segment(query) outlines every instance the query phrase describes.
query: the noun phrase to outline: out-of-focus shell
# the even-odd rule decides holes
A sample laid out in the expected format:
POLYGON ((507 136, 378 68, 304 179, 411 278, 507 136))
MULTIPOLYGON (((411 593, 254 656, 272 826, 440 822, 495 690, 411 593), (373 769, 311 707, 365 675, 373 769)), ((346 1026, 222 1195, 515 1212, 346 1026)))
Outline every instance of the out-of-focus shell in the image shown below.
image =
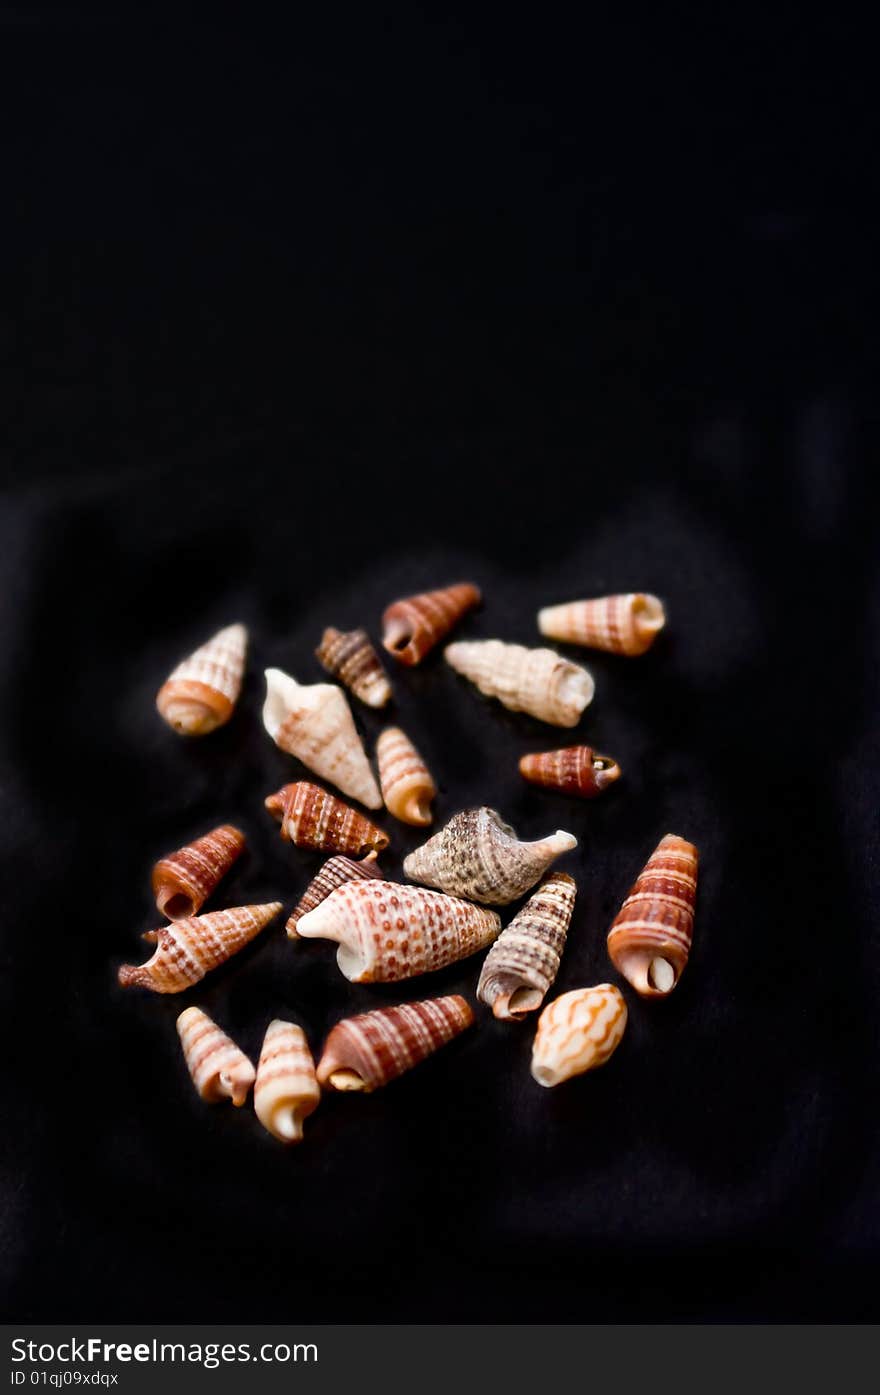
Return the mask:
POLYGON ((343 633, 329 626, 324 632, 321 642, 315 653, 322 666, 367 705, 373 708, 380 708, 387 704, 392 694, 391 686, 375 650, 365 630, 361 629, 343 633))
POLYGON ((266 809, 282 823, 282 837, 300 847, 357 855, 373 850, 380 851, 390 842, 388 835, 360 813, 334 795, 306 780, 286 785, 265 800, 266 809))
POLYGON ((403 664, 410 666, 418 664, 425 656, 453 627, 466 612, 481 601, 481 592, 471 584, 461 583, 443 589, 419 594, 392 603, 385 611, 382 619, 384 648, 403 664))
POLYGON ((235 624, 221 630, 176 667, 158 693, 156 703, 162 718, 179 734, 194 736, 207 734, 230 720, 241 689, 247 644, 247 631, 243 625, 235 624))
POLYGON ((222 825, 190 844, 162 858, 155 864, 152 875, 152 887, 158 910, 172 920, 195 915, 242 852, 246 841, 243 833, 232 825, 222 825))
POLYGON ((642 997, 666 996, 677 984, 687 962, 692 938, 699 855, 695 846, 675 835, 666 835, 660 842, 631 889, 609 931, 607 942, 608 952, 615 967, 642 997))
POLYGON ((204 1101, 213 1103, 228 1097, 237 1108, 243 1106, 255 1077, 255 1071, 252 1063, 236 1044, 199 1008, 192 1006, 185 1009, 177 1019, 177 1029, 186 1063, 197 1092, 204 1101))
POLYGON ((394 817, 408 824, 422 826, 430 824, 432 818, 431 803, 437 793, 436 786, 419 752, 400 728, 392 727, 381 732, 377 744, 377 757, 381 789, 387 807, 394 817))
POLYGON ((594 697, 594 681, 588 671, 546 648, 529 648, 496 640, 455 642, 445 648, 445 658, 454 669, 472 682, 484 695, 496 698, 511 711, 523 711, 542 721, 562 727, 573 727, 594 697))
POLYGON ((141 966, 123 965, 118 972, 118 981, 122 987, 139 986, 160 993, 178 993, 199 981, 211 970, 228 960, 258 934, 281 909, 281 902, 242 906, 178 920, 152 933, 158 945, 151 959, 141 966))
POLYGON ((654 594, 634 593, 572 602, 542 609, 538 614, 538 625, 542 634, 553 639, 629 656, 637 656, 646 652, 664 626, 666 618, 662 602, 654 594))
POLYGON ((360 861, 354 861, 344 855, 335 856, 327 860, 310 883, 286 924, 286 933, 290 939, 298 939, 297 925, 299 920, 318 905, 333 891, 350 880, 381 878, 383 874, 376 864, 377 855, 374 851, 360 861))
POLYGON ((385 1085, 413 1067, 458 1035, 474 1022, 474 1014, 463 996, 453 995, 402 1005, 383 1008, 341 1021, 330 1031, 318 1067, 318 1081, 336 1090, 370 1092, 385 1085))
POLYGON ((493 808, 482 807, 457 813, 443 829, 405 858, 403 867, 406 877, 452 894, 487 904, 502 905, 517 899, 536 883, 557 856, 577 846, 577 839, 563 829, 535 842, 519 842, 514 831, 493 808))
POLYGON ((531 1073, 539 1085, 550 1087, 602 1065, 610 1058, 622 1038, 627 1020, 627 1007, 620 992, 614 985, 602 984, 594 987, 578 989, 561 995, 549 1004, 541 1014, 533 1047, 531 1073))
POLYGON ((314 1062, 302 1029, 295 1024, 277 1019, 270 1023, 265 1036, 259 1061, 254 1090, 254 1104, 256 1115, 267 1131, 282 1142, 290 1143, 301 1140, 303 1134, 302 1121, 313 1113, 320 1101, 320 1089, 315 1072, 314 1062))
POLYGON ((620 777, 621 771, 617 762, 585 745, 579 745, 546 752, 524 755, 519 762, 520 773, 528 782, 585 798, 595 798, 620 777))
POLYGON ((556 977, 575 902, 576 884, 571 876, 557 871, 548 874, 526 904, 491 947, 484 963, 477 991, 478 998, 501 1020, 523 1020, 526 1014, 539 1008, 556 977))
POLYGON ((281 749, 297 757, 313 772, 368 807, 377 809, 382 807, 382 799, 356 728, 347 699, 340 687, 330 684, 302 685, 279 669, 269 669, 265 671, 267 694, 263 710, 263 722, 268 733, 281 749))
POLYGON ((325 938, 338 943, 337 962, 342 973, 352 982, 394 982, 444 967, 483 948, 497 936, 501 927, 498 915, 471 903, 430 891, 381 880, 346 882, 298 922, 297 930, 302 938, 325 938))

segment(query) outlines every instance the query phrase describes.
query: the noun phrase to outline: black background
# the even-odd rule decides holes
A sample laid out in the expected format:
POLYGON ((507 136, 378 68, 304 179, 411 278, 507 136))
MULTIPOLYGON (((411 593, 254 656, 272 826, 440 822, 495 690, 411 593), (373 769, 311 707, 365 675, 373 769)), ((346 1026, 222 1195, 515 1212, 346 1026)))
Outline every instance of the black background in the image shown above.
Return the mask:
MULTIPOLYGON (((757 25, 664 7, 662 20, 532 9, 497 22, 432 10, 300 17, 284 28, 258 11, 120 18, 117 6, 0 10, 4 148, 2 363, 5 894, 2 921, 4 1311, 20 1320, 854 1320, 876 1318, 879 1205, 876 866, 878 568, 871 476, 876 370, 868 353, 877 292, 869 42, 838 13, 819 22, 785 6, 757 25), (405 995, 346 985, 327 945, 290 946, 279 925, 183 1000, 120 992, 114 972, 157 918, 148 893, 152 860, 223 819, 241 824, 251 845, 217 903, 297 898, 318 860, 282 844, 261 799, 298 769, 261 731, 262 667, 275 662, 305 681, 322 676, 311 653, 324 625, 376 627, 383 605, 400 594, 462 578, 481 584, 486 600, 460 634, 535 642, 538 605, 618 589, 654 589, 668 602, 670 630, 644 660, 589 657, 598 693, 578 732, 620 760, 626 776, 602 801, 577 806, 521 784, 517 755, 556 744, 556 733, 483 701, 435 655, 416 672, 393 670, 397 716, 424 751, 441 784, 437 823, 467 803, 492 802, 529 837, 563 826, 577 833, 578 905, 558 988, 608 978, 604 930, 658 837, 672 830, 697 842, 703 858, 693 959, 672 1000, 631 1006, 629 1033, 608 1069, 551 1093, 528 1078, 531 1030, 487 1021, 382 1095, 326 1100, 292 1152, 264 1135, 250 1111, 200 1105, 180 1062, 173 1020, 185 1001, 201 1003, 253 1053, 271 1015, 300 1019, 315 1046, 339 1015, 405 995), (153 694, 177 659, 222 624, 248 622, 253 644, 242 701, 230 725, 205 741, 178 741, 155 716, 153 694)), ((477 962, 413 983, 411 997, 474 987, 477 962)), ((392 872, 416 838, 392 822, 392 872)), ((382 720, 357 710, 371 740, 382 720)))

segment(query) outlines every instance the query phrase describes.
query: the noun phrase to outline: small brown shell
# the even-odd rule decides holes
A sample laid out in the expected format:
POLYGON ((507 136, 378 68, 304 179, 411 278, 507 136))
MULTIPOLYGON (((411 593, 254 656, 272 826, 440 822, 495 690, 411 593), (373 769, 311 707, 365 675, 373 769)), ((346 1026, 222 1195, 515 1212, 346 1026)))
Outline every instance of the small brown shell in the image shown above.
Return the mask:
POLYGON ((450 666, 472 682, 486 696, 496 698, 511 711, 522 711, 549 724, 565 727, 575 726, 594 695, 594 680, 589 672, 547 648, 530 648, 493 639, 489 640, 456 642, 447 646, 443 654, 450 666))
POLYGON ((402 663, 408 666, 417 665, 426 655, 453 627, 466 612, 481 601, 481 593, 474 585, 461 583, 446 588, 416 595, 396 601, 386 608, 382 618, 384 648, 402 663))
POLYGON ((142 966, 122 965, 118 971, 118 981, 122 987, 139 986, 160 993, 178 993, 199 981, 211 970, 228 960, 258 934, 281 909, 281 902, 242 906, 178 920, 150 934, 149 938, 155 938, 157 946, 152 958, 142 966))
POLYGON ((465 999, 457 995, 379 1009, 341 1021, 329 1033, 318 1068, 318 1082, 337 1090, 370 1092, 385 1085, 413 1067, 458 1035, 474 1022, 474 1014, 465 999))
POLYGON ((320 1099, 320 1088, 316 1077, 314 1062, 304 1033, 297 1024, 275 1019, 270 1024, 264 1038, 254 1089, 254 1104, 256 1115, 268 1132, 285 1144, 301 1140, 303 1134, 302 1123, 316 1109, 320 1099))
POLYGON ((596 797, 621 776, 621 771, 616 761, 609 757, 595 752, 590 746, 582 745, 525 755, 519 761, 520 774, 531 783, 586 798, 596 797))
POLYGON ((176 1023, 187 1067, 196 1089, 202 1099, 212 1103, 229 1097, 235 1107, 242 1107, 256 1076, 253 1064, 235 1043, 199 1008, 192 1006, 180 1013, 176 1023))
POLYGON ((373 708, 381 708, 390 700, 392 692, 390 683, 366 631, 361 629, 343 633, 329 626, 324 632, 321 642, 315 653, 322 666, 367 705, 373 708))
POLYGON ((491 1008, 496 1019, 522 1021, 526 1014, 539 1008, 557 975, 575 901, 576 885, 572 876, 555 871, 547 875, 525 905, 491 947, 484 963, 477 991, 477 998, 491 1008))
POLYGON ((241 689, 247 644, 247 631, 243 625, 235 624, 220 631, 176 667, 158 693, 156 703, 162 718, 179 734, 192 736, 205 735, 229 721, 241 689))
POLYGON ((612 925, 607 938, 608 952, 615 967, 642 997, 666 996, 677 984, 687 962, 692 938, 698 867, 698 853, 694 845, 674 835, 666 835, 651 856, 629 893, 612 925))
POLYGON ((243 833, 232 825, 222 825, 190 844, 162 858, 155 864, 152 875, 152 887, 158 910, 172 920, 193 916, 198 912, 244 849, 246 840, 243 833))
POLYGON ((542 634, 557 640, 630 656, 639 656, 649 649, 664 626, 666 618, 662 602, 653 594, 633 593, 572 602, 542 609, 538 615, 538 625, 542 634))
POLYGON ((381 878, 383 874, 376 864, 377 853, 373 851, 360 861, 354 861, 343 855, 334 856, 327 860, 310 883, 286 924, 286 931, 289 938, 298 939, 297 925, 299 920, 323 901, 329 894, 347 881, 372 878, 381 878))
POLYGON ((281 749, 295 756, 319 777, 333 784, 347 796, 356 799, 368 807, 378 809, 382 807, 382 798, 356 727, 348 701, 342 689, 334 684, 303 685, 281 670, 273 668, 265 670, 267 690, 262 716, 266 730, 281 749))
POLYGON ((491 905, 503 905, 515 900, 533 886, 559 855, 576 847, 577 839, 563 829, 535 842, 519 842, 514 831, 493 808, 482 807, 457 813, 439 832, 404 859, 404 873, 408 878, 440 889, 452 895, 491 905))
POLYGON ((533 1077, 541 1086, 552 1087, 572 1077, 603 1065, 615 1051, 623 1035, 627 1020, 626 1004, 619 990, 611 984, 603 984, 590 988, 584 988, 565 993, 550 1003, 541 1014, 533 1047, 531 1071, 533 1077))
POLYGON ((386 806, 393 816, 410 825, 424 826, 430 824, 432 818, 431 803, 437 793, 437 788, 421 756, 407 736, 399 727, 389 727, 381 733, 377 742, 377 757, 381 790, 386 806))
POLYGON ((388 835, 361 814, 334 795, 307 781, 301 781, 286 785, 265 800, 265 808, 282 823, 282 837, 298 846, 359 856, 371 850, 381 851, 390 841, 388 835))

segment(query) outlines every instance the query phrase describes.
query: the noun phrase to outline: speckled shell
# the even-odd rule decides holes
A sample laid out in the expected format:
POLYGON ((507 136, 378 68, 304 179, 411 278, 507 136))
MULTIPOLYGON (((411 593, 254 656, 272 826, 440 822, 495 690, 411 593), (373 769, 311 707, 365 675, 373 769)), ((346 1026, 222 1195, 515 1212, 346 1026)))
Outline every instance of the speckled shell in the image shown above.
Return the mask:
POLYGON ((389 727, 381 733, 377 742, 377 757, 381 789, 386 806, 393 816, 410 825, 424 826, 430 824, 432 818, 431 803, 437 793, 436 786, 421 756, 407 736, 399 727, 389 727))
POLYGON ((372 850, 381 851, 390 841, 388 835, 360 813, 332 794, 306 780, 286 785, 265 800, 265 808, 282 823, 282 837, 301 847, 348 854, 356 856, 372 850))
POLYGON ((596 797, 620 777, 621 771, 616 761, 594 751, 590 746, 580 745, 546 752, 524 755, 519 762, 520 774, 531 783, 586 798, 596 797))
POLYGON ((615 967, 642 997, 665 997, 677 984, 687 962, 691 944, 698 869, 698 852, 693 845, 674 835, 666 835, 651 856, 623 904, 609 931, 607 942, 608 952, 615 967))
POLYGON ((477 991, 478 998, 501 1020, 523 1020, 527 1014, 539 1008, 557 975, 575 901, 576 885, 572 876, 552 871, 543 881, 524 906, 491 947, 484 963, 477 991))
POLYGON ((152 933, 158 945, 151 959, 142 966, 122 965, 118 972, 119 985, 144 987, 158 993, 178 993, 199 981, 211 970, 228 960, 258 934, 281 909, 281 902, 242 906, 179 920, 152 933))
POLYGON ((315 653, 322 666, 367 705, 373 708, 380 708, 387 704, 392 694, 391 686, 375 650, 365 630, 359 629, 343 633, 331 627, 325 630, 320 644, 315 653))
POLYGON ((302 685, 279 669, 268 669, 265 673, 267 693, 263 709, 263 722, 268 733, 281 749, 295 756, 312 771, 367 807, 377 809, 382 807, 382 798, 355 726, 348 702, 341 688, 331 684, 302 685))
POLYGON ((361 861, 354 861, 345 856, 335 856, 327 860, 310 883, 287 922, 286 931, 289 938, 298 940, 297 924, 302 917, 317 906, 333 891, 346 882, 353 880, 381 878, 383 874, 376 864, 377 853, 373 851, 361 861))
POLYGON ((241 689, 247 644, 247 631, 243 625, 235 624, 220 631, 176 667, 158 693, 156 703, 162 718, 179 734, 192 736, 205 735, 230 720, 241 689))
POLYGON ((313 1113, 320 1101, 320 1089, 315 1072, 314 1062, 302 1029, 289 1021, 275 1020, 270 1023, 264 1038, 254 1089, 254 1104, 256 1115, 268 1132, 285 1144, 301 1140, 303 1134, 302 1121, 313 1113))
POLYGON ((447 588, 420 594, 396 601, 385 610, 382 620, 384 648, 403 664, 410 666, 418 664, 425 656, 453 627, 466 612, 480 602, 482 593, 472 584, 460 583, 447 588))
POLYGON ((383 1008, 344 1020, 330 1030, 318 1068, 318 1081, 336 1090, 370 1092, 385 1085, 422 1061, 473 1023, 474 1015, 465 999, 456 995, 383 1008))
POLYGON ((394 982, 444 967, 483 948, 497 936, 501 929, 499 915, 465 901, 434 892, 381 880, 346 882, 300 920, 297 929, 302 938, 325 938, 338 943, 337 962, 342 973, 352 982, 394 982))
POLYGON ((529 648, 496 640, 455 642, 444 649, 446 660, 455 670, 474 683, 484 695, 496 698, 511 711, 522 711, 549 724, 565 727, 575 726, 594 695, 594 682, 588 671, 546 648, 529 648))
POLYGON ((536 883, 557 856, 577 846, 577 838, 562 830, 535 842, 519 842, 513 830, 494 809, 482 807, 464 811, 454 816, 444 828, 404 859, 404 874, 412 880, 441 889, 449 894, 492 905, 503 905, 517 899, 536 883))
POLYGON ((235 1107, 241 1107, 245 1102, 255 1078, 255 1071, 252 1063, 236 1044, 199 1008, 192 1006, 180 1013, 176 1024, 186 1064, 196 1089, 202 1100, 213 1103, 229 1097, 235 1107))
POLYGON ((152 887, 158 910, 172 920, 192 916, 198 912, 244 849, 246 841, 243 833, 232 825, 222 825, 190 844, 162 858, 155 864, 152 875, 152 887))
POLYGON ((539 1085, 550 1087, 603 1065, 614 1052, 623 1036, 627 1020, 627 1007, 620 991, 614 985, 603 984, 590 988, 584 988, 565 993, 550 1003, 541 1014, 533 1047, 531 1073, 539 1085))
POLYGON ((572 602, 542 609, 538 614, 538 625, 542 634, 553 639, 629 656, 637 656, 646 652, 664 626, 666 618, 662 602, 653 594, 633 593, 572 602))

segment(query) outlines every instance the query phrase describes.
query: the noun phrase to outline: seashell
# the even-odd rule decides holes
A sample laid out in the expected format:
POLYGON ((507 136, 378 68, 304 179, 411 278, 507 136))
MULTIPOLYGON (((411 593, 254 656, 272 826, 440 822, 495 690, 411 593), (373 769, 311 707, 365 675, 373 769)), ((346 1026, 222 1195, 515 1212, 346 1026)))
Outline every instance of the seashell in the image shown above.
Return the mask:
POLYGON ((302 1122, 316 1109, 320 1099, 320 1088, 316 1077, 314 1063, 305 1035, 299 1026, 282 1020, 273 1020, 266 1031, 258 1066, 254 1091, 254 1104, 256 1115, 268 1132, 281 1141, 287 1143, 299 1141, 303 1136, 302 1122))
POLYGON ((540 1015, 532 1053, 531 1074, 538 1084, 549 1088, 602 1065, 610 1058, 622 1038, 627 1023, 627 1008, 622 995, 615 985, 601 984, 564 993, 549 1004, 540 1015))
POLYGON ((496 811, 485 806, 456 814, 443 829, 406 857, 403 866, 404 874, 411 879, 440 889, 450 894, 493 905, 503 905, 517 899, 536 883, 557 856, 577 846, 577 838, 562 830, 536 842, 519 842, 512 828, 504 822, 496 811))
POLYGON ((244 1104, 256 1074, 252 1063, 236 1044, 199 1008, 191 1006, 179 1014, 176 1025, 187 1067, 199 1096, 211 1104, 228 1097, 237 1108, 244 1104))
POLYGON ((179 734, 194 736, 205 735, 229 721, 239 696, 242 682, 247 644, 247 631, 243 625, 235 624, 221 630, 175 668, 158 693, 156 703, 162 718, 179 734))
POLYGON ((359 879, 381 878, 382 874, 376 864, 377 853, 373 851, 361 861, 354 861, 344 856, 335 856, 327 860, 310 883, 286 924, 286 933, 290 939, 298 939, 297 925, 300 918, 321 903, 329 894, 347 881, 359 879))
POLYGON ((559 871, 547 875, 527 902, 491 947, 484 963, 477 990, 477 997, 501 1020, 523 1020, 526 1014, 539 1008, 556 977, 575 902, 576 884, 571 876, 559 871))
POLYGON ((453 627, 464 614, 481 601, 481 593, 474 585, 461 583, 443 589, 423 593, 399 600, 387 607, 382 617, 383 631, 382 643, 385 649, 406 666, 417 665, 426 655, 453 627))
POLYGON ((384 880, 359 880, 346 883, 331 893, 321 904, 300 919, 296 930, 303 938, 325 938, 338 943, 337 962, 342 973, 352 982, 393 982, 435 970, 470 955, 490 943, 501 930, 498 914, 453 897, 384 880))
POLYGON ((381 851, 390 841, 388 835, 360 813, 332 794, 306 780, 286 785, 265 800, 266 809, 282 823, 282 837, 301 847, 359 855, 372 850, 381 851))
POLYGON ((328 684, 301 685, 279 669, 269 669, 265 671, 267 693, 262 715, 266 730, 281 749, 296 756, 317 775, 335 785, 345 794, 372 808, 382 808, 382 799, 362 744, 358 735, 347 699, 339 686, 328 684))
POLYGON ((596 797, 621 776, 620 767, 612 758, 598 753, 588 746, 579 745, 546 752, 524 755, 519 762, 520 773, 528 782, 586 798, 596 797))
POLYGON ((607 939, 608 952, 615 967, 642 997, 655 997, 667 995, 676 985, 687 962, 691 944, 698 869, 698 853, 694 845, 674 835, 666 835, 660 842, 631 889, 611 927, 607 939))
POLYGON ((666 621, 663 604, 655 595, 635 593, 572 602, 542 609, 538 614, 538 626, 542 634, 553 639, 629 656, 639 656, 649 649, 666 621))
POLYGON ((118 972, 118 981, 122 987, 139 986, 160 993, 178 993, 199 981, 211 970, 228 960, 258 934, 281 909, 280 902, 242 906, 175 921, 153 933, 157 947, 151 959, 141 966, 123 965, 118 972))
POLYGON ((246 840, 243 833, 232 825, 222 825, 190 844, 162 858, 155 864, 152 875, 152 887, 158 910, 171 920, 193 916, 197 913, 244 849, 246 840))
POLYGON ((377 742, 377 756, 381 789, 387 807, 394 817, 410 825, 429 825, 432 818, 430 805, 437 792, 436 786, 420 754, 400 728, 390 727, 381 733, 377 742))
POLYGON ((522 711, 551 724, 564 727, 573 727, 594 697, 594 681, 589 672, 547 648, 529 648, 496 640, 455 642, 445 649, 446 660, 457 671, 474 683, 483 694, 496 698, 511 711, 522 711))
POLYGON ((328 1036, 318 1068, 318 1081, 338 1091, 359 1091, 368 1093, 387 1084, 413 1067, 465 1030, 474 1020, 472 1009, 462 996, 453 995, 408 1004, 383 1008, 346 1019, 336 1024, 328 1036))
POLYGON ((349 632, 341 632, 331 627, 325 630, 315 655, 324 668, 354 693, 362 702, 373 708, 381 708, 390 700, 392 693, 391 686, 375 650, 365 630, 359 628, 349 632))

